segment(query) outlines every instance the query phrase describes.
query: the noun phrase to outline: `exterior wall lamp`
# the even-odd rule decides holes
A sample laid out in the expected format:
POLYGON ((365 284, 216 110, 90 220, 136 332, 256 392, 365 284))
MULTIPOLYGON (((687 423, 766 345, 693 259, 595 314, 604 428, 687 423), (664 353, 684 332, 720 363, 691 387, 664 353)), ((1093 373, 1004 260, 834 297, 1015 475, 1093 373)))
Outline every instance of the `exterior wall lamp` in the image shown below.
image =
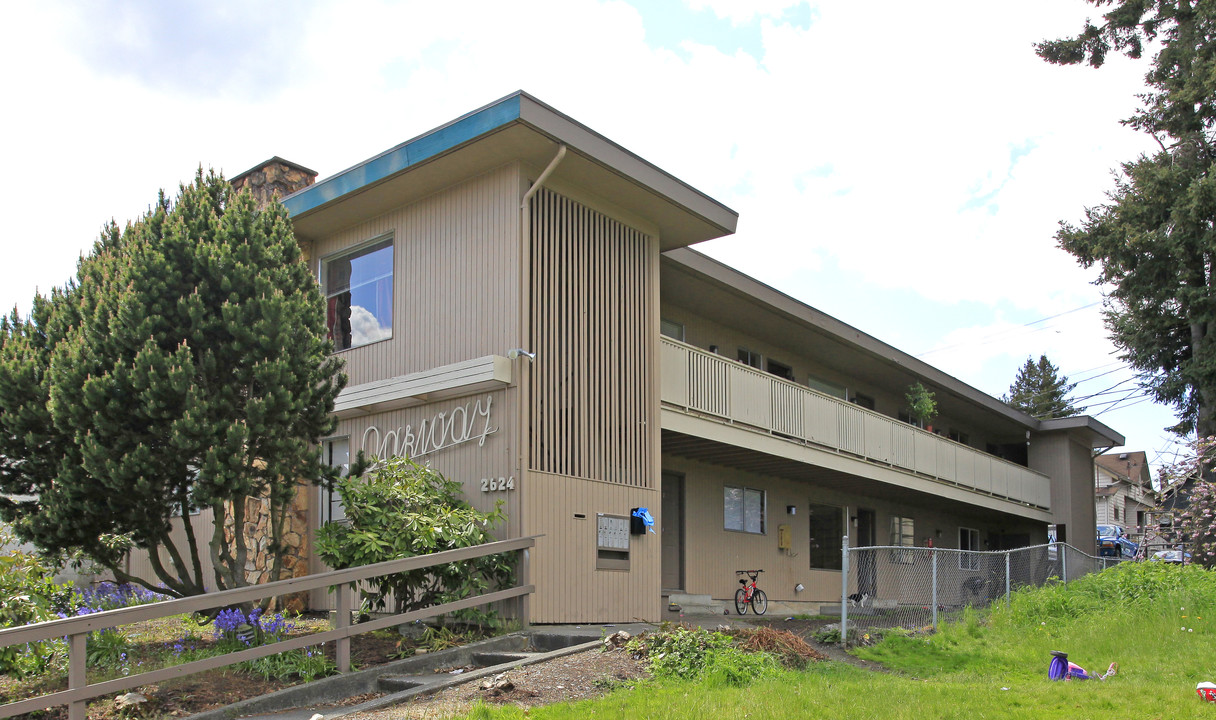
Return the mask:
POLYGON ((532 363, 535 359, 536 355, 534 352, 530 352, 522 348, 514 348, 507 351, 507 359, 514 360, 522 356, 527 358, 532 363))

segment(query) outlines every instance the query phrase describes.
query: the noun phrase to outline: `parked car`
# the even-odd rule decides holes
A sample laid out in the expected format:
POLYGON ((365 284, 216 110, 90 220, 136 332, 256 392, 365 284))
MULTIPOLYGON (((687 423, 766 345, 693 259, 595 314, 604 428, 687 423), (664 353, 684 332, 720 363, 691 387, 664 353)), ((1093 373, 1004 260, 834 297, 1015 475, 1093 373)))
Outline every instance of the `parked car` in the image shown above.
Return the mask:
POLYGON ((1137 544, 1129 539, 1124 528, 1118 525, 1097 525, 1097 545, 1100 556, 1108 557, 1135 558, 1139 549, 1137 544))
POLYGON ((1189 564, 1191 561, 1191 554, 1180 550, 1163 550, 1154 553, 1150 559, 1153 561, 1159 561, 1168 563, 1183 564, 1189 564))

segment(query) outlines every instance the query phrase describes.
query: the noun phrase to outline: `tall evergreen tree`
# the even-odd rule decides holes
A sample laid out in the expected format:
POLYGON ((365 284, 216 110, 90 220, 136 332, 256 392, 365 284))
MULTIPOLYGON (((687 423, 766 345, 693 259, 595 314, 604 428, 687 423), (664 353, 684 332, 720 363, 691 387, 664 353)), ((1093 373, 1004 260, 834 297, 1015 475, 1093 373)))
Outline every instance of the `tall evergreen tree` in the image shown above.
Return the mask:
POLYGON ((282 566, 281 523, 300 480, 318 481, 325 470, 315 443, 334 426, 329 414, 345 379, 325 337, 323 304, 317 284, 302 261, 285 211, 277 202, 260 211, 248 193, 236 194, 222 176, 199 172, 171 203, 162 192, 147 214, 121 231, 111 222, 66 288, 35 298, 29 317, 14 314, 0 322, 0 493, 0 515, 21 538, 49 551, 80 551, 124 580, 166 587, 169 594, 183 596, 246 585, 245 498, 269 498, 274 563, 270 579, 276 579, 282 566), (155 577, 128 577, 122 559, 131 546, 148 550, 155 577), (203 550, 188 521, 191 508, 212 508, 216 527, 203 550), (182 518, 185 542, 175 542, 170 532, 172 517, 182 518), (200 552, 210 551, 215 576, 203 577, 200 552))
POLYGON ((1216 108, 1216 0, 1086 0, 1098 7, 1110 7, 1098 25, 1088 21, 1079 36, 1038 44, 1038 54, 1051 63, 1103 65, 1111 51, 1139 59, 1146 47, 1159 47, 1150 64, 1140 110, 1123 123, 1152 135, 1161 150, 1123 164, 1107 204, 1088 209, 1080 227, 1062 222, 1056 240, 1085 267, 1099 266, 1098 283, 1111 288, 1105 322, 1122 358, 1137 370, 1142 385, 1156 401, 1174 406, 1180 417, 1176 432, 1198 431, 1201 436, 1216 435, 1216 272, 1216 140, 1213 136, 1216 108))
POLYGON ((1084 408, 1075 407, 1069 395, 1077 383, 1068 383, 1068 378, 1059 374, 1059 369, 1047 359, 1045 355, 1041 355, 1037 363, 1029 356, 1024 365, 1019 369, 1007 395, 1002 398, 1004 402, 1036 418, 1045 419, 1073 416, 1083 412, 1084 408))

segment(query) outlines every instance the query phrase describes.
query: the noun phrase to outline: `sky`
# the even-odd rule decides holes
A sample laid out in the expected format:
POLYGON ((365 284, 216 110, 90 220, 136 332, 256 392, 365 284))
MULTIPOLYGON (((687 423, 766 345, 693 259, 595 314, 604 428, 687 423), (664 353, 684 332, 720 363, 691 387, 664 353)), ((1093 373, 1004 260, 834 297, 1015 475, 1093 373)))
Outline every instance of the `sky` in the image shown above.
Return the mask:
POLYGON ((1103 331, 1095 269, 1080 268, 1053 240, 1060 221, 1076 222, 1112 188, 1111 169, 1151 149, 1151 140, 1119 124, 1136 108, 1147 63, 1114 58, 1102 69, 1051 66, 1034 56, 1033 43, 1077 33, 1094 9, 1081 0, 1032 0, 992 4, 973 0, 821 0, 570 0, 499 2, 164 0, 7 0, 0 9, 0 95, 9 109, 0 121, 0 201, 6 219, 5 262, 0 263, 0 307, 28 311, 33 295, 65 283, 105 222, 137 219, 163 188, 172 193, 201 166, 233 176, 276 154, 315 170, 323 178, 521 88, 739 212, 738 232, 697 249, 999 398, 1027 358, 1046 354, 1073 382, 1088 412, 1127 437, 1126 450, 1145 450, 1155 466, 1173 458, 1173 412, 1146 399, 1103 331))

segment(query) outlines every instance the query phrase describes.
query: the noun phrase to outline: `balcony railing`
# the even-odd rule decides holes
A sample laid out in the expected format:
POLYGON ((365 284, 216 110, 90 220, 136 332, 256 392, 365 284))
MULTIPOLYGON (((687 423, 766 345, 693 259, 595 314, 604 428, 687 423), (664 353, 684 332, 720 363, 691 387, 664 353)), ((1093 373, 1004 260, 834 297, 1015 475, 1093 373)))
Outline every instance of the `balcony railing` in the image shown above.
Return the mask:
POLYGON ((1045 475, 925 431, 908 424, 705 351, 664 337, 661 344, 662 402, 691 412, 758 429, 793 441, 832 450, 989 495, 1045 509, 1050 508, 1050 480, 1045 475))

